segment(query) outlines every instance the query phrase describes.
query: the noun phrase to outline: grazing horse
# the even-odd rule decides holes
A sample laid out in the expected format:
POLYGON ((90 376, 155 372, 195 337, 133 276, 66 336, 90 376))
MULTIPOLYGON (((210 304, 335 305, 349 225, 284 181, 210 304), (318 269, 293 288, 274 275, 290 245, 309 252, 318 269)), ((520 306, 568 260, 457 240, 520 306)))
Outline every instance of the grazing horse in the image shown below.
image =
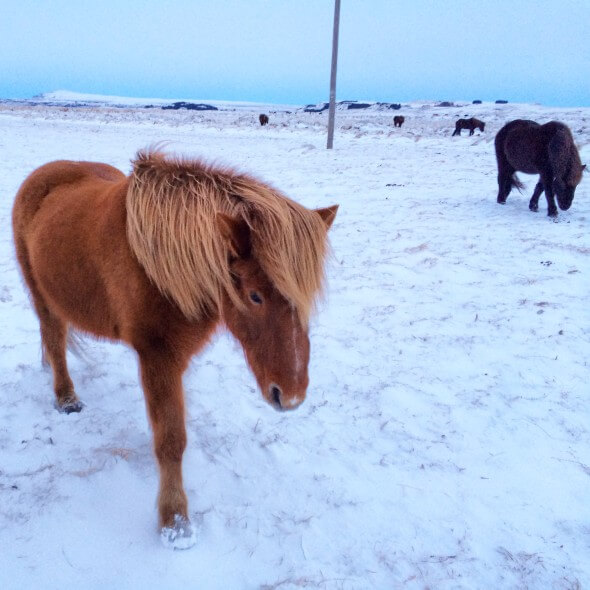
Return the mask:
POLYGON ((405 117, 400 115, 396 115, 398 116, 394 116, 393 120, 394 122, 394 127, 401 127, 405 120, 405 117))
POLYGON ((586 166, 582 164, 570 130, 565 124, 555 121, 541 125, 533 121, 519 119, 507 123, 495 136, 495 147, 498 169, 498 182, 499 188, 497 203, 504 204, 512 188, 522 189, 523 185, 516 176, 516 170, 529 174, 540 174, 540 179, 535 188, 529 203, 529 210, 537 212, 540 195, 544 190, 548 206, 548 216, 554 217, 558 215, 554 194, 562 211, 569 209, 573 201, 575 190, 582 178, 582 174, 586 166))
POLYGON ((261 126, 267 125, 269 121, 269 117, 265 114, 260 114, 259 117, 259 121, 261 126))
POLYGON ((294 410, 307 396, 309 351, 308 319, 323 283, 328 231, 339 206, 309 210, 251 176, 193 160, 170 157, 154 150, 139 151, 129 176, 103 163, 58 161, 41 166, 26 179, 18 191, 13 210, 13 232, 18 260, 40 322, 43 350, 53 370, 56 408, 62 413, 79 412, 83 406, 76 393, 66 365, 66 344, 69 326, 103 338, 124 341, 137 351, 142 385, 154 437, 155 454, 160 468, 159 523, 162 542, 177 549, 191 546, 195 541, 182 482, 181 462, 186 443, 182 377, 191 357, 202 349, 218 325, 223 323, 241 344, 265 400, 277 410, 294 410))
POLYGON ((476 128, 483 132, 485 127, 485 123, 473 117, 471 118, 458 119, 455 124, 455 129, 452 136, 461 135, 461 130, 465 129, 469 129, 470 133, 468 134, 471 136, 473 135, 476 128))

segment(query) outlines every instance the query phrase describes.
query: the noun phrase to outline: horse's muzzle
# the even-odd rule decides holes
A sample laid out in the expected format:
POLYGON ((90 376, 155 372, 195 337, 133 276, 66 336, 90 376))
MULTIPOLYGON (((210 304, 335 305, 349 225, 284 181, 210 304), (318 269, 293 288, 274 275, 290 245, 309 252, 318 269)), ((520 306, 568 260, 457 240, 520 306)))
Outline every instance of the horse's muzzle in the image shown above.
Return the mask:
POLYGON ((279 386, 275 384, 271 384, 269 388, 269 393, 268 400, 275 409, 279 411, 295 410, 305 399, 305 395, 298 397, 300 396, 287 397, 283 392, 279 386))

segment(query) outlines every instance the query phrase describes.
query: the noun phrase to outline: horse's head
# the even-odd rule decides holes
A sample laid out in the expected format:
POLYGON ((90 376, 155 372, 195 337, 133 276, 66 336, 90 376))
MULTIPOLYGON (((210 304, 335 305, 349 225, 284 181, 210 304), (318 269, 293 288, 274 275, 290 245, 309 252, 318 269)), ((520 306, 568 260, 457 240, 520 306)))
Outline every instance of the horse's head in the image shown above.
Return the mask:
POLYGON ((480 132, 481 131, 483 132, 485 128, 485 122, 481 122, 480 120, 479 125, 480 132))
MULTIPOLYGON (((301 320, 294 306, 277 290, 252 251, 250 229, 246 222, 218 213, 218 223, 222 234, 229 243, 232 254, 230 268, 239 300, 239 305, 229 296, 224 296, 223 311, 224 321, 231 332, 242 345, 247 361, 255 376, 264 398, 277 410, 295 409, 304 401, 309 380, 308 367, 310 348, 307 323, 301 320)), ((316 211, 325 222, 327 231, 334 219, 337 210, 336 206, 316 211)))
POLYGON ((577 185, 581 182, 583 172, 587 166, 575 161, 574 161, 570 167, 569 173, 567 174, 565 178, 555 177, 553 181, 553 187, 557 200, 559 206, 561 210, 567 210, 571 207, 577 185))

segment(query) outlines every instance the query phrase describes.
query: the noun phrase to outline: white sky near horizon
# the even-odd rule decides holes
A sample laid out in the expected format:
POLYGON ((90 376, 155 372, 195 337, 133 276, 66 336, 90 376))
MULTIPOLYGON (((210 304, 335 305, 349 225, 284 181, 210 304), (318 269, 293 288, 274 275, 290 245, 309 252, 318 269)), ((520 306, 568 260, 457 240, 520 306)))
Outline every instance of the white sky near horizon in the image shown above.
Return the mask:
MULTIPOLYGON (((0 22, 0 98, 25 98, 57 89, 123 96, 236 100, 299 104, 328 100, 334 2, 330 0, 172 0, 163 3, 152 0, 103 0, 99 2, 84 0, 22 0, 3 7, 0 22)), ((590 106, 590 45, 587 26, 590 22, 590 0, 342 0, 337 98, 381 101, 501 99, 561 106, 590 106)))

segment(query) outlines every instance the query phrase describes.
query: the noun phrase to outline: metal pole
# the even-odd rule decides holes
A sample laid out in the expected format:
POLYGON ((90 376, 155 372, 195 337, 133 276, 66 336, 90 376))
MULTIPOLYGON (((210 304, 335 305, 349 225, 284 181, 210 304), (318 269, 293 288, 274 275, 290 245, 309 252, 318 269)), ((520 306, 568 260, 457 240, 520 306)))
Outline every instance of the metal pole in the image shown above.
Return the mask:
POLYGON ((327 149, 332 149, 333 145, 334 126, 335 114, 336 79, 338 48, 339 27, 340 9, 340 0, 335 0, 333 36, 332 53, 331 74, 330 83, 330 94, 329 111, 328 130, 327 149))

